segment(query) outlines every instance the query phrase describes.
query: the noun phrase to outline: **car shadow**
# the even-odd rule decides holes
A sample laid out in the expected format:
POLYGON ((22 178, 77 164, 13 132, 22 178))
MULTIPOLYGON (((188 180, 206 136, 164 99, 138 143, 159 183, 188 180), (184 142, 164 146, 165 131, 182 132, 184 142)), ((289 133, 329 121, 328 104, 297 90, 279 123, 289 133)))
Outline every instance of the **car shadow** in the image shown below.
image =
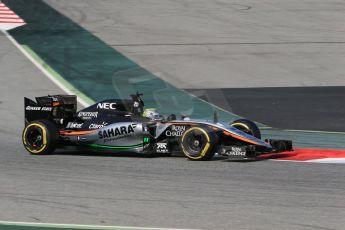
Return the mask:
MULTIPOLYGON (((158 153, 151 155, 146 155, 141 153, 127 152, 118 152, 110 151, 108 152, 103 150, 101 151, 85 149, 87 150, 74 149, 72 148, 70 149, 59 149, 48 155, 64 155, 79 156, 100 157, 109 157, 130 158, 164 158, 168 157, 173 158, 187 158, 182 154, 184 153, 173 153, 169 155, 161 153, 162 154, 158 153)), ((235 162, 240 162, 240 163, 256 161, 257 160, 250 160, 242 161, 234 160, 230 160, 226 157, 217 155, 208 161, 214 161, 235 162)))
POLYGON ((166 155, 160 154, 148 155, 132 152, 112 152, 92 150, 77 150, 69 149, 67 150, 58 150, 48 155, 67 155, 82 156, 101 157, 127 157, 146 158, 163 157, 167 157, 166 155))

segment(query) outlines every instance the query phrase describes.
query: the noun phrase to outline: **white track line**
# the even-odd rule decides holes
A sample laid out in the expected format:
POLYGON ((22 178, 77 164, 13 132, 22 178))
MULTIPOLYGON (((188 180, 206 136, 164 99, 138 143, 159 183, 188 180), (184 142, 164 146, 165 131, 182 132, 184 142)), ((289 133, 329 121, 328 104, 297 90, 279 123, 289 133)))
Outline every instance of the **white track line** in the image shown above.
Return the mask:
MULTIPOLYGON (((68 94, 72 95, 75 94, 75 93, 70 90, 64 85, 59 81, 50 73, 41 65, 29 54, 27 52, 8 32, 4 31, 3 32, 7 38, 11 41, 13 45, 19 49, 24 55, 26 57, 44 74, 55 84, 62 90, 68 94)), ((89 106, 89 104, 81 98, 79 97, 77 97, 78 102, 85 107, 89 106)))
POLYGON ((74 228, 87 229, 108 230, 120 229, 137 230, 198 230, 196 229, 186 229, 166 228, 160 228, 140 227, 136 227, 118 226, 114 226, 94 225, 87 225, 67 224, 59 224, 45 223, 25 222, 16 222, 4 221, 0 221, 0 226, 1 228, 1 224, 6 225, 18 226, 29 227, 41 227, 62 228, 74 228))
MULTIPOLYGON (((73 92, 58 80, 48 71, 40 64, 22 47, 10 34, 5 31, 2 31, 5 35, 12 43, 14 45, 45 75, 62 90, 68 94, 72 95, 76 94, 73 92)), ((345 132, 333 132, 323 131, 301 130, 292 130, 287 129, 282 131, 291 132, 298 132, 328 134, 336 134, 345 135, 345 132)), ((187 93, 193 97, 210 105, 224 112, 229 113, 233 115, 238 116, 238 115, 232 113, 218 106, 212 104, 182 89, 179 89, 187 93)), ((77 97, 78 102, 85 107, 89 106, 90 104, 88 103, 80 97, 77 97)), ((271 129, 271 127, 266 126, 268 127, 260 127, 263 129, 271 129)))
MULTIPOLYGON (((38 226, 53 227, 60 227, 64 228, 73 227, 89 229, 112 229, 116 228, 125 229, 130 229, 151 230, 190 230, 192 229, 187 229, 165 228, 160 228, 138 227, 116 226, 110 226, 92 225, 88 225, 56 224, 44 223, 22 222, 18 222, 0 221, 0 224, 15 225, 29 226, 33 226, 40 227, 38 226)), ((5 31, 3 31, 3 32, 7 38, 11 41, 13 45, 19 49, 24 55, 26 57, 44 74, 54 83, 62 90, 68 94, 75 94, 67 88, 50 73, 41 65, 29 54, 26 51, 10 34, 5 31)), ((89 104, 82 99, 78 97, 78 102, 84 106, 88 106, 89 104)))

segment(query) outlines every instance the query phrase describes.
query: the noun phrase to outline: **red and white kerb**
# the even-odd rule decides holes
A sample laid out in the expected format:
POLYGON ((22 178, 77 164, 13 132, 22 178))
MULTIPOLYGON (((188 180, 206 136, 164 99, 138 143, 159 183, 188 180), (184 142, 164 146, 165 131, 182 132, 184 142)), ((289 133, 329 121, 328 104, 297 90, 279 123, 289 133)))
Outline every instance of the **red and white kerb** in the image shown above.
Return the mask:
POLYGON ((0 30, 9 30, 26 24, 24 20, 21 18, 14 12, 3 3, 0 0, 0 30))

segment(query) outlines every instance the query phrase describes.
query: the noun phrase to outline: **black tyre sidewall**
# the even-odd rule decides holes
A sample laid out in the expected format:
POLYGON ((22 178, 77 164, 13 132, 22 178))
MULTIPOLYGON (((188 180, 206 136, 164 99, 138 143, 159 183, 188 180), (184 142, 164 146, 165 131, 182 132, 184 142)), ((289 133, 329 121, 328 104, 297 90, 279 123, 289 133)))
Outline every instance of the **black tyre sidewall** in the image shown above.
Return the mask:
POLYGON ((242 125, 249 128, 250 131, 252 132, 253 136, 259 139, 261 139, 261 134, 260 130, 256 124, 252 121, 247 119, 240 119, 236 120, 231 123, 230 122, 230 126, 237 128, 242 131, 240 127, 238 127, 238 126, 242 125))
POLYGON ((27 124, 23 130, 22 139, 24 147, 30 154, 37 155, 42 155, 49 154, 55 151, 56 147, 58 146, 59 140, 59 136, 58 129, 54 123, 50 121, 46 120, 36 120, 38 121, 33 121, 27 124), (38 152, 33 151, 26 147, 25 144, 26 140, 23 140, 26 138, 25 134, 26 136, 27 127, 31 126, 31 125, 35 126, 35 125, 39 127, 41 129, 45 129, 45 134, 46 144, 44 148, 38 152))
POLYGON ((186 157, 190 160, 197 161, 205 161, 210 159, 214 156, 217 143, 217 137, 213 130, 210 129, 206 127, 193 126, 185 131, 185 132, 181 138, 180 144, 181 146, 182 151, 186 157), (202 156, 194 157, 189 154, 187 150, 186 143, 184 143, 184 142, 189 134, 190 136, 194 130, 202 131, 203 135, 207 135, 207 136, 209 140, 208 142, 209 146, 204 155, 202 156))

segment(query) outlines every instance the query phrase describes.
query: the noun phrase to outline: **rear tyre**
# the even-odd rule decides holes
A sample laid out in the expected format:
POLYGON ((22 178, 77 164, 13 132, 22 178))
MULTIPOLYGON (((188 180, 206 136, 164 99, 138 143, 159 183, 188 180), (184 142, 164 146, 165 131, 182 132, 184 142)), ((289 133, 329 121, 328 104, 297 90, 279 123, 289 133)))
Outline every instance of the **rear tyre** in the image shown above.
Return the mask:
POLYGON ((261 139, 261 134, 260 130, 257 125, 253 122, 249 120, 245 119, 240 119, 233 121, 230 125, 242 131, 259 139, 261 139))
POLYGON ((205 161, 210 159, 214 156, 215 152, 215 148, 217 144, 217 137, 213 130, 205 127, 192 127, 186 130, 182 136, 180 145, 183 152, 186 157, 191 160, 205 161))
POLYGON ((58 144, 59 140, 59 136, 57 127, 53 122, 46 120, 37 120, 39 121, 34 121, 27 124, 23 131, 22 138, 23 144, 25 148, 30 154, 39 155, 49 154, 53 152, 56 148, 58 144))

